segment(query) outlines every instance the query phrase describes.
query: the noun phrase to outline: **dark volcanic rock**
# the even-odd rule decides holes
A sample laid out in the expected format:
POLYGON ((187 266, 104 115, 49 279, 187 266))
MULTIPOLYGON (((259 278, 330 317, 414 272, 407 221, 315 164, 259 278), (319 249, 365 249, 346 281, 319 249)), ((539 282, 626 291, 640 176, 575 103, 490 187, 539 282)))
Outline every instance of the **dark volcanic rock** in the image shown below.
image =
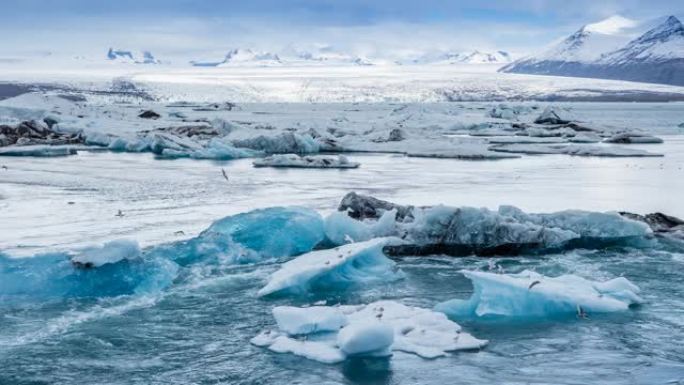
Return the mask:
POLYGON ((79 144, 84 143, 84 139, 80 133, 62 133, 55 131, 51 128, 54 124, 50 125, 46 122, 38 121, 24 121, 15 126, 5 125, 0 125, 0 146, 16 145, 25 145, 46 144, 50 145, 73 144, 79 144))
POLYGON ((684 220, 671 216, 669 216, 659 212, 643 215, 626 212, 620 212, 620 215, 630 219, 640 221, 646 223, 656 233, 664 233, 678 231, 684 231, 684 220))
POLYGON ((161 115, 151 110, 147 110, 138 115, 138 117, 146 119, 157 119, 161 117, 161 115))
POLYGON ((361 195, 351 192, 344 196, 338 208, 338 211, 346 211, 349 216, 355 219, 378 219, 385 212, 393 209, 397 209, 397 220, 402 221, 408 218, 412 218, 412 214, 413 206, 403 206, 369 196, 361 195))

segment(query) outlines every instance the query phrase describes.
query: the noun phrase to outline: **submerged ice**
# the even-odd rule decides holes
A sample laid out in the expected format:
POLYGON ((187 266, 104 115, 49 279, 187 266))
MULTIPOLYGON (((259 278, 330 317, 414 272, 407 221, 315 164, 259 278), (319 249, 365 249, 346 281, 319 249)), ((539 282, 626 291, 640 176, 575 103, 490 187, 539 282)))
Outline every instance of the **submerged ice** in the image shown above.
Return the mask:
POLYGON ((471 297, 466 300, 455 299, 438 304, 435 309, 455 318, 502 318, 537 318, 560 317, 576 315, 583 318, 594 313, 614 312, 627 310, 630 306, 644 302, 639 296, 640 289, 624 277, 619 277, 603 282, 596 282, 574 275, 564 275, 557 277, 549 277, 530 271, 524 271, 518 274, 501 274, 473 271, 461 271, 473 283, 474 291, 471 297))
POLYGON ((250 341, 255 345, 265 347, 277 353, 289 353, 326 363, 337 363, 354 356, 388 356, 393 351, 400 351, 431 359, 443 356, 452 351, 480 349, 487 344, 487 340, 480 340, 463 331, 460 326, 442 314, 428 309, 408 306, 394 301, 379 301, 365 305, 315 306, 302 308, 286 306, 274 307, 273 314, 279 329, 263 331, 250 341))

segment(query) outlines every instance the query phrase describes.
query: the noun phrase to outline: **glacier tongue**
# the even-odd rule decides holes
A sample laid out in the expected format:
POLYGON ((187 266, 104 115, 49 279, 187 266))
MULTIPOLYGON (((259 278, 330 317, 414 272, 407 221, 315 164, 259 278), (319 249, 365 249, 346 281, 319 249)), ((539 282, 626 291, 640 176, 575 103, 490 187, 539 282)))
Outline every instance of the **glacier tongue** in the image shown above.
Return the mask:
POLYGON ((557 277, 548 277, 529 271, 524 271, 518 274, 498 274, 465 270, 461 272, 473 282, 474 292, 469 300, 455 299, 438 304, 434 309, 455 318, 471 317, 488 318, 530 318, 559 317, 576 315, 584 317, 588 314, 622 311, 627 310, 629 306, 644 302, 639 296, 639 288, 625 278, 621 277, 603 282, 594 282, 575 275, 565 275, 557 277))
POLYGON ((325 363, 337 363, 353 356, 383 356, 390 355, 392 351, 401 351, 414 354, 424 358, 435 358, 443 356, 452 351, 480 349, 487 344, 487 340, 480 340, 463 331, 460 326, 447 318, 444 314, 423 308, 407 306, 397 302, 385 300, 364 305, 318 306, 300 308, 285 306, 273 308, 273 314, 280 330, 265 330, 251 340, 252 344, 268 348, 277 353, 290 353, 325 363))

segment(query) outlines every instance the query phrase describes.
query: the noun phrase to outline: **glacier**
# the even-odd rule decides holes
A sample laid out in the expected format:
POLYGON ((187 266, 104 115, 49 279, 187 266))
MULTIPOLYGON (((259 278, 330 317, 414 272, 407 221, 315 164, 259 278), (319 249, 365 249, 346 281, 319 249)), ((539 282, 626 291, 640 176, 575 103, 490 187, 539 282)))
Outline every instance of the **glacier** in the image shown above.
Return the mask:
POLYGON ((257 346, 265 347, 277 353, 289 353, 325 363, 337 363, 353 357, 364 356, 380 357, 390 356, 394 350, 409 353, 428 359, 432 359, 445 356, 450 352, 465 350, 476 350, 485 347, 488 341, 478 339, 463 331, 459 324, 449 320, 444 314, 423 308, 408 306, 395 301, 384 300, 362 305, 320 306, 303 307, 277 306, 272 312, 278 326, 278 330, 266 330, 251 339, 251 343, 257 346))
POLYGON ((644 301, 639 295, 640 289, 623 276, 602 282, 591 281, 575 275, 564 275, 556 277, 549 277, 527 270, 517 274, 500 274, 485 272, 462 270, 463 275, 473 282, 474 291, 470 299, 466 300, 457 299, 444 302, 435 306, 435 310, 445 313, 450 317, 461 319, 466 318, 549 318, 575 316, 585 318, 594 313, 607 313, 627 310, 630 306, 640 304, 644 301))

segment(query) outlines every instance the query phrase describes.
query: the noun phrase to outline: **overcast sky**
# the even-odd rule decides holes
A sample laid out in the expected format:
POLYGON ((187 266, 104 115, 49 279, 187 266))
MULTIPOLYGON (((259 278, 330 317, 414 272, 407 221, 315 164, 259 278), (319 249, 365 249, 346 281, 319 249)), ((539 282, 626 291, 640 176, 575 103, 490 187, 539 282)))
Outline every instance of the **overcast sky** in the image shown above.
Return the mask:
POLYGON ((534 51, 554 40, 574 31, 583 25, 616 14, 638 19, 652 18, 671 14, 681 17, 684 13, 684 0, 499 0, 495 1, 381 0, 241 0, 2 0, 0 15, 0 54, 46 52, 70 54, 91 54, 106 50, 110 46, 134 50, 150 49, 156 53, 175 56, 214 55, 233 47, 252 47, 263 50, 280 50, 286 47, 305 49, 327 45, 369 56, 380 53, 407 54, 432 50, 502 49, 521 54, 534 51))

